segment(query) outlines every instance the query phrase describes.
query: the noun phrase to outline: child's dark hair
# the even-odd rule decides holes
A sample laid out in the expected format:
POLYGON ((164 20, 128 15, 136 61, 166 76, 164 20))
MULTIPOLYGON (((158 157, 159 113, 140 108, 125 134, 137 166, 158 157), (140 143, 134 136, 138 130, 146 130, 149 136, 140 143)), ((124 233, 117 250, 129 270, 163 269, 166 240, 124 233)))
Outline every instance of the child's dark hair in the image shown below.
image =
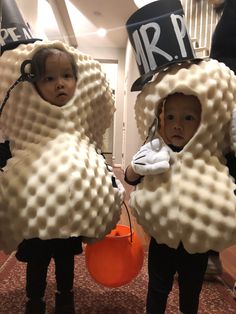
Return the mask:
POLYGON ((38 90, 36 84, 35 84, 38 79, 42 78, 45 73, 45 62, 48 56, 57 53, 64 53, 68 58, 71 64, 73 73, 76 81, 78 79, 77 74, 77 66, 75 61, 72 55, 66 51, 62 49, 58 48, 42 48, 36 52, 32 58, 32 60, 25 60, 21 65, 21 75, 9 88, 0 107, 0 117, 5 106, 12 90, 17 85, 21 82, 27 81, 34 84, 35 87, 38 92, 38 90), (25 68, 29 63, 31 66, 31 73, 26 73, 25 68))
POLYGON ((149 140, 151 141, 156 138, 157 131, 161 129, 161 122, 160 115, 161 115, 163 111, 164 103, 166 102, 166 98, 165 98, 156 106, 154 114, 155 116, 153 121, 149 128, 147 138, 146 138, 144 143, 146 143, 148 139, 149 140))
POLYGON ((75 61, 72 55, 66 51, 62 49, 58 48, 43 48, 39 50, 33 55, 31 62, 31 74, 34 75, 36 81, 41 78, 42 78, 45 73, 45 65, 47 57, 58 52, 63 53, 67 56, 71 64, 74 77, 77 81, 77 66, 75 61))

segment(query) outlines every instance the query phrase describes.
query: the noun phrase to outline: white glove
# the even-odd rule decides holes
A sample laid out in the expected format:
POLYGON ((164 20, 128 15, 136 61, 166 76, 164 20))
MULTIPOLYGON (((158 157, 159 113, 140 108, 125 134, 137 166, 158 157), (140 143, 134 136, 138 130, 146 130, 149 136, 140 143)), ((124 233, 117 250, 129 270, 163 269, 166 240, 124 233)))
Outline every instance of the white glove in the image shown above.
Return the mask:
POLYGON ((232 115, 231 123, 230 134, 230 139, 231 147, 235 153, 236 151, 236 109, 234 109, 232 115))
POLYGON ((155 139, 141 147, 139 151, 134 155, 132 161, 131 160, 131 165, 135 173, 141 175, 153 175, 160 174, 167 171, 170 167, 169 162, 170 159, 169 150, 167 146, 161 147, 160 139, 155 139))
POLYGON ((107 165, 108 170, 112 173, 112 180, 114 180, 114 182, 112 182, 113 186, 114 187, 118 189, 119 196, 122 204, 125 198, 125 189, 122 183, 121 182, 116 176, 113 171, 112 167, 109 165, 107 165))
POLYGON ((124 202, 125 196, 125 189, 120 180, 115 177, 115 179, 118 189, 121 202, 122 203, 124 202))

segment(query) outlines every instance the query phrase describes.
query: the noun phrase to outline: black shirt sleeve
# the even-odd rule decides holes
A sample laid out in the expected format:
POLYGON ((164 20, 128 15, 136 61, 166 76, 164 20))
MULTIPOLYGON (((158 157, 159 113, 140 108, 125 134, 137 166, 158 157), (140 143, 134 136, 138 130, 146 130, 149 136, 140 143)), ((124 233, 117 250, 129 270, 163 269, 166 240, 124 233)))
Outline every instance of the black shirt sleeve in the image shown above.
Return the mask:
POLYGON ((232 152, 228 153, 225 157, 227 162, 226 164, 229 170, 229 174, 235 179, 236 182, 236 158, 234 153, 232 152))
POLYGON ((140 183, 143 177, 144 176, 140 176, 137 180, 133 181, 128 180, 127 175, 127 169, 129 168, 126 168, 124 178, 125 182, 129 184, 130 185, 135 186, 140 183))
POLYGON ((8 159, 12 157, 10 149, 9 141, 7 141, 3 143, 0 143, 0 167, 3 168, 6 164, 8 159))

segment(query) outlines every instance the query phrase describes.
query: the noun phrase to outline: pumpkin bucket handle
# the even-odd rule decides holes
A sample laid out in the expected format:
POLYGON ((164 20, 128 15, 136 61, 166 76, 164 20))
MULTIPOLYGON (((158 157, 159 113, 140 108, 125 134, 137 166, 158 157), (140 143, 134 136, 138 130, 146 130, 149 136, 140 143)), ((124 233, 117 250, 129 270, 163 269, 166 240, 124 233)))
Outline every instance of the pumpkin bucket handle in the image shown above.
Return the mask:
POLYGON ((133 232, 132 227, 130 214, 127 206, 125 202, 123 200, 123 205, 124 205, 126 210, 129 222, 130 234, 130 241, 132 244, 133 240, 133 232))

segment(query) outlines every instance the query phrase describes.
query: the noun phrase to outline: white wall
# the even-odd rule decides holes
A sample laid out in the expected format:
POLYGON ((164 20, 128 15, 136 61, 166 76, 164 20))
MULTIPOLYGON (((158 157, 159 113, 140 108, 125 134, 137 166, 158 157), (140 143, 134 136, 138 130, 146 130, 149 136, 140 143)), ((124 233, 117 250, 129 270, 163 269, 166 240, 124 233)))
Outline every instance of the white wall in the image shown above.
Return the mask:
POLYGON ((19 9, 26 23, 28 23, 31 29, 34 38, 45 39, 51 38, 51 40, 54 40, 62 38, 62 34, 61 34, 55 17, 52 9, 48 1, 44 0, 31 0, 26 2, 26 0, 16 0, 19 9))
POLYGON ((135 80, 140 76, 138 70, 132 47, 128 40, 126 52, 125 73, 125 83, 124 90, 125 88, 124 107, 124 113, 123 118, 124 122, 123 129, 123 155, 122 168, 125 169, 130 162, 134 154, 135 154, 142 143, 140 136, 139 136, 135 118, 134 106, 138 92, 131 92, 131 87, 135 80))
POLYGON ((122 160, 122 129, 123 119, 124 97, 124 80, 125 58, 125 49, 106 48, 102 48, 88 47, 78 46, 81 51, 90 55, 95 59, 104 60, 113 60, 117 61, 118 65, 118 73, 116 93, 116 101, 115 105, 116 107, 116 111, 114 115, 114 123, 113 154, 113 166, 121 166, 122 160))
POLYGON ((36 34, 37 28, 38 18, 38 14, 37 10, 38 6, 38 0, 33 0, 29 1, 28 5, 29 6, 25 7, 25 1, 23 0, 16 0, 16 3, 18 7, 21 12, 23 19, 24 17, 25 22, 28 22, 32 29, 33 35, 38 35, 36 34))
POLYGON ((120 48, 120 52, 118 62, 118 79, 117 83, 116 100, 116 109, 114 123, 114 127, 113 158, 113 165, 116 166, 121 166, 122 160, 122 127, 123 121, 124 99, 124 80, 125 58, 125 50, 120 48))

